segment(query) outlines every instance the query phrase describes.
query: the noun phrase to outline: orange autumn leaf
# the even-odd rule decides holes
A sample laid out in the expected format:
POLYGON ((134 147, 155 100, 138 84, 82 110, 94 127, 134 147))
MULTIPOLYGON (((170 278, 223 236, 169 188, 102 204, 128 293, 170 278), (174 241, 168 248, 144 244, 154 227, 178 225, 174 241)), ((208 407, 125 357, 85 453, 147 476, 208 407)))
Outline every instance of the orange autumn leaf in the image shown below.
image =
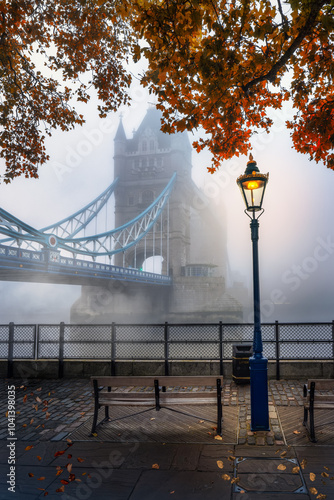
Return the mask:
POLYGON ((35 446, 32 445, 30 445, 26 447, 25 450, 26 451, 32 450, 31 449, 35 446))
POLYGON ((223 461, 219 460, 217 462, 217 466, 221 469, 223 469, 224 466, 223 461))
POLYGON ((59 469, 56 474, 56 476, 58 476, 62 474, 63 473, 63 469, 59 469))
POLYGON ((312 482, 314 482, 316 478, 316 474, 312 473, 311 474, 310 472, 309 477, 312 482))
POLYGON ((317 495, 318 493, 317 489, 313 487, 310 487, 309 490, 310 493, 314 495, 317 495))
POLYGON ((40 462, 42 459, 42 457, 41 456, 37 456, 37 458, 40 462))
POLYGON ((27 393, 23 398, 23 403, 26 403, 28 397, 27 393))
POLYGON ((231 478, 229 474, 223 474, 222 477, 222 479, 226 480, 224 481, 229 481, 231 478))
POLYGON ((59 481, 61 482, 61 483, 65 485, 69 484, 69 481, 63 479, 59 481))
POLYGON ((53 455, 56 457, 63 455, 65 452, 65 450, 61 450, 63 451, 58 451, 53 455))
POLYGON ((55 492, 64 492, 65 490, 65 486, 64 485, 59 488, 55 490, 57 491, 55 492))
POLYGON ((71 473, 72 469, 72 465, 70 462, 66 467, 68 472, 71 473))
POLYGON ((32 473, 28 473, 29 478, 30 477, 34 477, 34 474, 32 473))
POLYGON ((79 457, 78 456, 77 461, 81 463, 85 461, 85 460, 79 457))
POLYGON ((283 470, 281 471, 286 470, 286 466, 283 464, 279 464, 277 467, 278 470, 283 470))
POLYGON ((156 463, 155 462, 152 466, 152 469, 159 469, 159 465, 156 463))
POLYGON ((39 481, 44 480, 45 480, 45 477, 39 477, 38 479, 39 481))

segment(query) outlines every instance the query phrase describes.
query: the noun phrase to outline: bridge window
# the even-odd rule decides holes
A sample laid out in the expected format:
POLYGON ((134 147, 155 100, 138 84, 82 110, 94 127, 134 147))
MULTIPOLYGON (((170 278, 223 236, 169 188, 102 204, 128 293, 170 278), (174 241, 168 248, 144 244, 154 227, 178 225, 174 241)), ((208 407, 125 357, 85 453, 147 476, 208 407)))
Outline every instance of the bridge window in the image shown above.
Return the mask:
POLYGON ((217 266, 202 264, 198 264, 200 265, 188 265, 183 267, 181 273, 183 276, 194 277, 209 277, 213 275, 213 268, 217 266))
POLYGON ((141 148, 143 152, 146 152, 147 150, 147 143, 145 140, 143 141, 142 142, 141 148))

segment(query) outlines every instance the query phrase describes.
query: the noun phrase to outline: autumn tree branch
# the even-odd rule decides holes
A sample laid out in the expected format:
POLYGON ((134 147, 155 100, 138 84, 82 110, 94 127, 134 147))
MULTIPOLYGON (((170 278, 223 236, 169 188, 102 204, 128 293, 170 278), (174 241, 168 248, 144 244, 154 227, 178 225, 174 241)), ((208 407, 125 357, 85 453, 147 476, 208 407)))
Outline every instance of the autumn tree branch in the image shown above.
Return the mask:
POLYGON ((311 33, 314 26, 317 20, 318 15, 324 5, 329 4, 331 0, 315 0, 311 5, 310 12, 303 26, 296 37, 279 60, 275 63, 269 71, 263 75, 255 78, 242 86, 243 91, 248 95, 250 88, 255 86, 259 83, 265 81, 273 82, 275 80, 280 69, 284 67, 294 53, 299 47, 307 35, 311 33))

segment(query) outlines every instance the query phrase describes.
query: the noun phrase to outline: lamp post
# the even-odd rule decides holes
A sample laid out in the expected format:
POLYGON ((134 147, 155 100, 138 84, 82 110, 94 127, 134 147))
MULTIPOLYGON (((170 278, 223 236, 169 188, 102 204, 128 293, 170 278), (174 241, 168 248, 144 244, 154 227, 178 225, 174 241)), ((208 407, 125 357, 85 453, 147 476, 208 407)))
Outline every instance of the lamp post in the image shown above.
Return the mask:
POLYGON ((246 205, 245 213, 251 220, 250 224, 253 255, 253 290, 254 314, 253 356, 249 359, 250 369, 251 411, 251 431, 270 431, 269 424, 268 395, 267 369, 268 361, 263 355, 261 350, 263 350, 261 328, 260 303, 259 268, 258 255, 258 232, 259 224, 258 220, 264 211, 262 204, 265 190, 268 180, 269 174, 261 174, 253 157, 251 153, 244 174, 239 177, 237 181, 246 205))

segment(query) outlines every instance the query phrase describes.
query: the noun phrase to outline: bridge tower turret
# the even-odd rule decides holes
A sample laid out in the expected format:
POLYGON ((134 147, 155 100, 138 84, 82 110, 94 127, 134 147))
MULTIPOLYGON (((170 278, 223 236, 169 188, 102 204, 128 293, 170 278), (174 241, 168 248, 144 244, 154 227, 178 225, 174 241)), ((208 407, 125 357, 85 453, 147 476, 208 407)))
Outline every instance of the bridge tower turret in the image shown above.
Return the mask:
POLYGON ((127 139, 121 119, 114 141, 114 161, 115 177, 119 177, 119 182, 115 194, 115 226, 119 227, 135 217, 151 204, 162 191, 174 173, 177 173, 176 182, 170 199, 169 214, 169 222, 164 218, 161 223, 165 232, 169 226, 169 259, 166 254, 166 248, 160 248, 157 240, 153 242, 153 237, 149 237, 137 245, 134 258, 134 251, 115 255, 115 264, 122 266, 140 267, 145 258, 160 254, 163 259, 164 272, 168 264, 170 275, 180 275, 182 267, 189 263, 189 256, 190 240, 189 236, 190 226, 189 205, 190 187, 192 183, 191 174, 191 146, 186 133, 171 135, 161 133, 160 112, 154 108, 149 108, 139 127, 133 134, 132 138, 127 139))

